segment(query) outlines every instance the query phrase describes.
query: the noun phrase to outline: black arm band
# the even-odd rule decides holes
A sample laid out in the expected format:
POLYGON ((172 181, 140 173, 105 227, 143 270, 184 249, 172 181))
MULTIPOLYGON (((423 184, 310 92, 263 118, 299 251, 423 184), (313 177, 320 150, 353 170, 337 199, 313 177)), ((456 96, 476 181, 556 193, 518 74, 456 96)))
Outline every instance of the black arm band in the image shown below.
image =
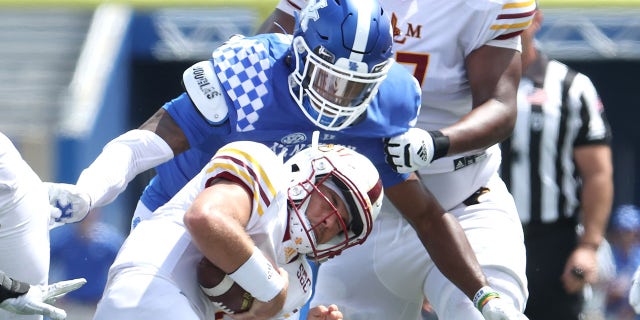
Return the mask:
POLYGON ((0 302, 10 298, 15 298, 27 293, 30 288, 29 284, 19 281, 13 279, 7 276, 6 276, 4 272, 0 271, 0 302))
POLYGON ((434 145, 434 155, 432 161, 446 156, 449 150, 450 146, 450 141, 449 137, 444 135, 441 131, 437 130, 438 131, 427 131, 432 137, 434 145))

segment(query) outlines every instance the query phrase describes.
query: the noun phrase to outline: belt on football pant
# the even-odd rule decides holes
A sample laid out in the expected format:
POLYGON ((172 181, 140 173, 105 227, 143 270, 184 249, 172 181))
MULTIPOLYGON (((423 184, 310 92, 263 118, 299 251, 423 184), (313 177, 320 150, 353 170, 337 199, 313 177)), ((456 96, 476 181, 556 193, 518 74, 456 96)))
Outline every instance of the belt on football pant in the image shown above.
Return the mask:
POLYGON ((453 165, 454 171, 476 163, 486 158, 487 156, 486 152, 482 152, 477 154, 465 156, 454 159, 453 160, 453 165))

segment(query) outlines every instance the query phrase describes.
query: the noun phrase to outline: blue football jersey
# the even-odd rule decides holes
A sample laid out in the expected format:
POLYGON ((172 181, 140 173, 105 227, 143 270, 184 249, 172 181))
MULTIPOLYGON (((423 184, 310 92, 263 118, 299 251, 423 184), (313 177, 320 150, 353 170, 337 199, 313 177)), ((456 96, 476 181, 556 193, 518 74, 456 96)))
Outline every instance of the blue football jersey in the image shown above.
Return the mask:
POLYGON ((291 37, 277 34, 264 34, 232 41, 215 50, 210 61, 201 62, 185 72, 194 77, 193 88, 163 106, 184 132, 192 148, 156 168, 156 175, 145 189, 141 201, 152 211, 166 202, 192 178, 198 173, 220 147, 232 141, 246 140, 263 143, 277 154, 284 154, 285 160, 310 145, 313 131, 320 131, 319 143, 341 144, 350 147, 368 157, 377 168, 385 187, 389 187, 405 180, 408 175, 398 174, 385 161, 383 138, 391 137, 405 132, 415 125, 420 106, 420 90, 416 81, 404 67, 394 63, 363 117, 353 125, 340 131, 326 131, 319 128, 305 116, 290 94, 287 80, 293 68, 290 56, 291 37), (218 87, 209 85, 215 80, 220 82, 218 87))

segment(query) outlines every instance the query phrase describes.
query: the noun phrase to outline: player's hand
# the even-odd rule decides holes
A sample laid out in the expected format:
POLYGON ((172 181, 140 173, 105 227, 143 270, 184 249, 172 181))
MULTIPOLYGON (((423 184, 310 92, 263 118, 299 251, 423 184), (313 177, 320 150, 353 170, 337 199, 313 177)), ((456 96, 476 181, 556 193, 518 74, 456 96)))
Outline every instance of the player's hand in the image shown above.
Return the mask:
POLYGON ((501 298, 498 292, 489 287, 482 287, 475 295, 473 301, 474 305, 479 309, 486 320, 528 320, 528 318, 520 311, 516 309, 514 305, 507 300, 501 298))
POLYGON ((407 173, 412 172, 427 166, 432 162, 434 155, 434 141, 429 132, 418 128, 410 128, 406 133, 390 138, 384 138, 386 158, 386 162, 393 167, 394 170, 399 173, 407 173))
POLYGON ((85 278, 80 278, 54 283, 56 284, 46 285, 31 286, 27 293, 15 298, 7 299, 0 303, 0 308, 4 309, 17 314, 28 315, 40 314, 48 317, 54 320, 61 320, 66 318, 66 312, 62 309, 50 305, 57 299, 74 290, 78 289, 86 283, 85 278))
POLYGON ((80 190, 77 186, 70 184, 45 182, 45 185, 48 187, 49 199, 50 204, 54 207, 51 214, 52 218, 50 224, 50 229, 63 224, 78 222, 84 219, 90 210, 91 208, 91 200, 88 194, 80 190))
POLYGON ((339 309, 336 305, 333 304, 328 306, 320 305, 309 309, 307 316, 307 320, 342 320, 343 316, 339 309))
POLYGON ((278 268, 280 275, 284 280, 284 286, 280 293, 268 302, 264 302, 257 299, 254 300, 251 307, 248 311, 236 314, 229 315, 232 319, 239 320, 256 320, 269 319, 274 317, 282 311, 287 295, 288 287, 289 283, 288 272, 282 268, 278 268))
POLYGON ((485 319, 490 320, 529 320, 523 313, 519 311, 510 303, 503 299, 499 298, 495 298, 486 303, 482 309, 482 313, 485 319))
POLYGON ((629 303, 634 310, 636 314, 640 314, 640 268, 638 268, 634 274, 631 284, 631 286, 629 294, 629 303))

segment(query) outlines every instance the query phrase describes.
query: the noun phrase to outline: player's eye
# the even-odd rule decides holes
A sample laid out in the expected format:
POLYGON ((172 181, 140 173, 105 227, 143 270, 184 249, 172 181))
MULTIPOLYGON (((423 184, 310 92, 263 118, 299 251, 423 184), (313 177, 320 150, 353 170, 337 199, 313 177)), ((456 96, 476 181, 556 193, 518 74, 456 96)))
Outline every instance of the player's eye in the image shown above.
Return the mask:
POLYGON ((340 199, 334 192, 331 197, 331 201, 332 205, 336 208, 338 208, 339 203, 340 201, 340 199))

